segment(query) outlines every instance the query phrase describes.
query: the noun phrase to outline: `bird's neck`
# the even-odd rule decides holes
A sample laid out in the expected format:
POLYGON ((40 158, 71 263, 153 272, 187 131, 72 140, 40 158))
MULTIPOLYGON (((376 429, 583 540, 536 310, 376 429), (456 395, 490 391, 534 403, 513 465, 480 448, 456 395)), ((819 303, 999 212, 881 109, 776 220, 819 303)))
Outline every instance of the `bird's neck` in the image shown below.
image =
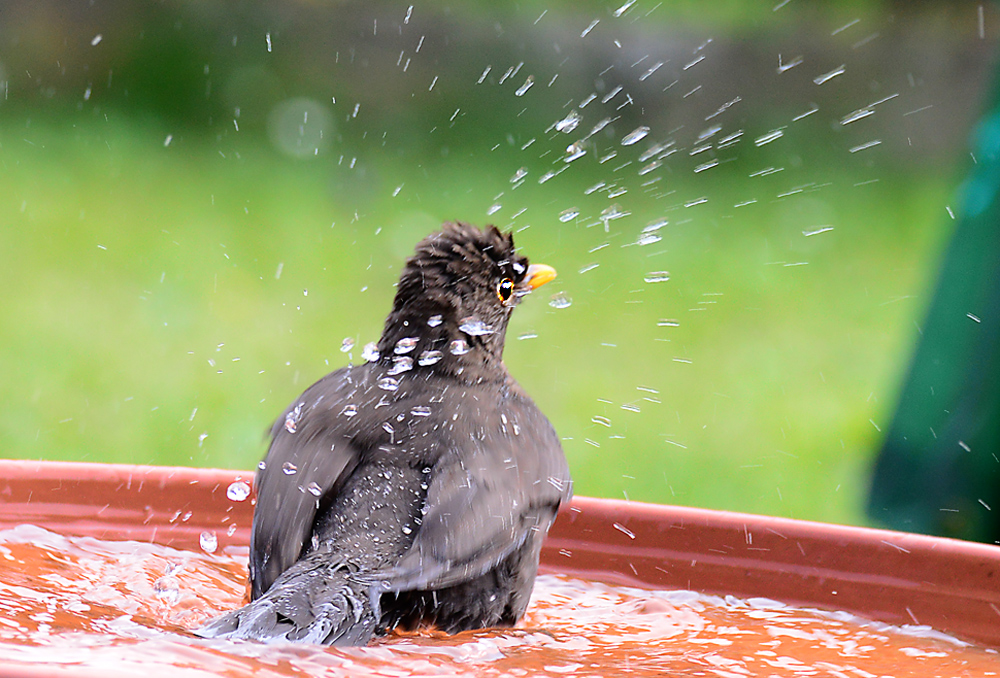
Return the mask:
POLYGON ((441 313, 417 314, 405 314, 394 312, 388 318, 378 345, 379 356, 378 362, 391 372, 399 370, 398 374, 427 370, 456 377, 464 381, 486 381, 506 379, 506 369, 502 361, 504 330, 485 335, 471 335, 460 330, 458 320, 441 313))

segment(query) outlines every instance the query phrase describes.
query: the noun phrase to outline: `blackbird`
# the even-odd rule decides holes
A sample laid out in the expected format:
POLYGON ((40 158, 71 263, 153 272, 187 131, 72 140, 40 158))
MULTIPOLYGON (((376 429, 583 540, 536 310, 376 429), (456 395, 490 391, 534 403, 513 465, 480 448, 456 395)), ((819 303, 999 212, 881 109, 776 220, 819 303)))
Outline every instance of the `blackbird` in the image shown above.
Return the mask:
POLYGON ((520 298, 556 276, 552 267, 531 264, 515 250, 512 235, 491 226, 483 231, 466 223, 448 223, 419 243, 402 271, 393 305, 375 352, 366 350, 366 364, 338 369, 308 388, 272 425, 270 449, 259 467, 249 563, 252 603, 208 622, 195 632, 202 636, 360 646, 389 629, 432 625, 448 633, 483 627, 513 625, 525 612, 537 570, 541 545, 561 503, 571 498, 571 480, 560 442, 552 425, 508 372, 501 358, 508 321, 520 298))

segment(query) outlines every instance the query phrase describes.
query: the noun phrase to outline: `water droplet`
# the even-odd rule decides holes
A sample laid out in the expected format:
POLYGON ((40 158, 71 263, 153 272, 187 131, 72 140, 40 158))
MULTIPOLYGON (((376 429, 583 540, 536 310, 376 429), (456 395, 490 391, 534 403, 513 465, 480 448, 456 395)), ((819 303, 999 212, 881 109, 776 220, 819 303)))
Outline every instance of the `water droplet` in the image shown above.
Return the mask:
POLYGON ((487 210, 486 215, 490 216, 502 209, 502 205, 499 203, 493 203, 487 210))
POLYGON ((394 427, 388 422, 384 422, 382 425, 383 430, 392 435, 395 431, 394 427))
POLYGON ((661 319, 657 322, 657 326, 662 327, 679 327, 679 321, 675 319, 661 319))
POLYGON ((346 404, 340 413, 340 415, 347 417, 352 417, 358 415, 358 406, 355 404, 346 404))
POLYGON ((595 19, 581 32, 580 37, 582 38, 587 36, 599 22, 599 19, 595 19))
POLYGON ((397 375, 413 369, 413 359, 408 356, 398 356, 394 358, 393 364, 387 372, 390 375, 397 375))
POLYGON ((521 166, 510 179, 510 183, 516 183, 525 177, 528 173, 527 168, 521 166))
POLYGON ((408 526, 404 525, 400 530, 404 533, 402 534, 408 535, 412 533, 412 529, 408 526))
POLYGON ((427 325, 432 328, 441 325, 443 321, 442 315, 432 315, 427 321, 427 325))
POLYGON ((392 377, 384 377, 378 381, 378 386, 380 389, 392 392, 397 390, 399 386, 398 380, 392 377))
POLYGON ((613 204, 600 212, 600 218, 605 224, 609 221, 621 218, 630 215, 630 213, 622 209, 620 205, 616 204, 613 204))
POLYGON ((663 271, 656 271, 648 273, 644 276, 644 281, 647 283, 656 283, 668 281, 670 278, 669 272, 663 271))
POLYGON ((585 138, 589 138, 599 133, 606 127, 614 121, 611 117, 606 117, 597 123, 590 131, 585 138))
POLYGON ((668 224, 670 222, 665 219, 661 219, 649 223, 649 224, 642 229, 642 234, 649 233, 658 231, 668 224))
POLYGON ((199 541, 201 548, 206 552, 210 554, 215 553, 218 548, 218 540, 216 534, 213 532, 205 531, 200 534, 199 541))
POLYGON ((411 415, 419 417, 426 417, 431 415, 432 411, 430 407, 424 406, 418 406, 411 409, 410 412, 411 415))
POLYGON ((480 336, 489 335, 494 333, 494 328, 475 316, 471 316, 461 319, 459 329, 470 336, 480 336))
POLYGON ((586 154, 586 151, 580 142, 576 142, 566 147, 566 155, 563 159, 563 163, 569 163, 586 154))
POLYGON ((401 355, 413 351, 419 341, 419 337, 408 337, 400 339, 395 345, 394 350, 394 354, 401 355))
MULTIPOLYGON (((654 144, 641 154, 638 158, 639 162, 645 162, 650 159, 673 146, 675 142, 670 142, 664 145, 662 144, 654 144)), ((666 157, 673 154, 673 150, 665 156, 662 157, 666 157)))
POLYGON ((323 489, 315 482, 310 482, 306 488, 308 492, 314 496, 319 497, 323 494, 323 489))
POLYGON ((548 303, 552 307, 558 309, 567 308, 572 305, 572 299, 564 292, 559 292, 552 295, 548 303))
POLYGON ((661 161, 655 160, 642 167, 638 172, 638 176, 643 176, 653 171, 661 166, 661 161))
POLYGON ((650 131, 649 126, 640 126, 625 136, 621 141, 621 145, 625 146, 629 146, 634 144, 646 137, 650 131))
POLYGON ((595 416, 590 420, 594 423, 599 424, 606 427, 611 427, 611 421, 607 417, 599 416, 595 416))
POLYGON ((573 131, 580 123, 583 119, 583 116, 575 110, 573 110, 563 119, 555 123, 555 129, 560 132, 568 133, 573 131))
POLYGON ((353 349, 355 343, 355 339, 348 337, 343 339, 340 349, 341 352, 346 353, 353 349))
POLYGON ((612 14, 615 18, 620 18, 637 0, 627 0, 624 4, 614 11, 612 14))
POLYGON ((462 339, 456 339, 451 342, 449 346, 449 350, 454 356, 463 355, 469 352, 470 349, 466 341, 462 339))
POLYGON ((282 472, 286 475, 295 475, 298 469, 296 465, 290 462, 285 461, 282 465, 282 472))
POLYGON ((783 130, 779 128, 771 131, 766 134, 755 139, 754 142, 755 146, 759 147, 772 142, 782 137, 784 134, 783 130))
POLYGON ((257 466, 258 470, 262 471, 266 470, 267 466, 267 462, 263 460, 259 462, 257 466))
POLYGON ((533 86, 534 82, 534 75, 529 75, 526 80, 524 84, 515 91, 515 96, 522 96, 533 86))
POLYGON ((524 340, 537 338, 538 334, 534 332, 528 332, 522 334, 518 336, 518 340, 524 340))
POLYGON ((440 361, 443 357, 443 353, 438 350, 429 350, 422 352, 418 358, 418 364, 421 366, 430 366, 440 361))
POLYGON ((559 221, 565 223, 571 221, 580 215, 580 210, 576 208, 571 208, 565 210, 560 213, 559 217, 559 221))
POLYGON ((375 362, 379 360, 380 355, 375 342, 369 342, 364 347, 362 351, 362 358, 368 362, 375 362))
POLYGON ((249 497, 251 490, 250 485, 243 481, 235 481, 228 486, 227 491, 227 496, 230 500, 240 502, 245 500, 249 497))
POLYGON ((636 242, 639 246, 643 246, 651 244, 658 242, 662 240, 661 236, 655 233, 645 233, 640 235, 636 242))
POLYGON ((298 403, 294 409, 287 414, 284 424, 285 429, 290 433, 295 433, 299 422, 301 418, 302 407, 302 403, 298 403))

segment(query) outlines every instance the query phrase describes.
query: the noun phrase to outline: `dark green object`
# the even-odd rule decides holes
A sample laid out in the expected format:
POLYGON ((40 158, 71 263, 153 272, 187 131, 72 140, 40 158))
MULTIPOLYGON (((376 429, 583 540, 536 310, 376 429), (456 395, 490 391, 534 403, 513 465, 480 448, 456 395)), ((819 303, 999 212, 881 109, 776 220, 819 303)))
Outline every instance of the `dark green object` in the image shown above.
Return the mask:
POLYGON ((984 118, 975 134, 974 155, 978 165, 960 189, 961 207, 955 232, 945 255, 938 285, 897 410, 875 468, 868 512, 876 521, 896 529, 1000 544, 1000 199, 1000 97, 996 98, 991 113, 984 118))

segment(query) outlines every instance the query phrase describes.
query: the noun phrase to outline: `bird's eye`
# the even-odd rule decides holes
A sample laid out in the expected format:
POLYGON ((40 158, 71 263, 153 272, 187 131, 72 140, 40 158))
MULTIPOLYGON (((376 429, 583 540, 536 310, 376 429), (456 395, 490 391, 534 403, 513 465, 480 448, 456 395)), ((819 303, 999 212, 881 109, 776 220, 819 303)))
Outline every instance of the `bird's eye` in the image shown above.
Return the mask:
POLYGON ((502 303, 506 303, 512 295, 514 290, 514 282, 509 278, 505 278, 499 282, 497 288, 497 293, 498 297, 502 303))

